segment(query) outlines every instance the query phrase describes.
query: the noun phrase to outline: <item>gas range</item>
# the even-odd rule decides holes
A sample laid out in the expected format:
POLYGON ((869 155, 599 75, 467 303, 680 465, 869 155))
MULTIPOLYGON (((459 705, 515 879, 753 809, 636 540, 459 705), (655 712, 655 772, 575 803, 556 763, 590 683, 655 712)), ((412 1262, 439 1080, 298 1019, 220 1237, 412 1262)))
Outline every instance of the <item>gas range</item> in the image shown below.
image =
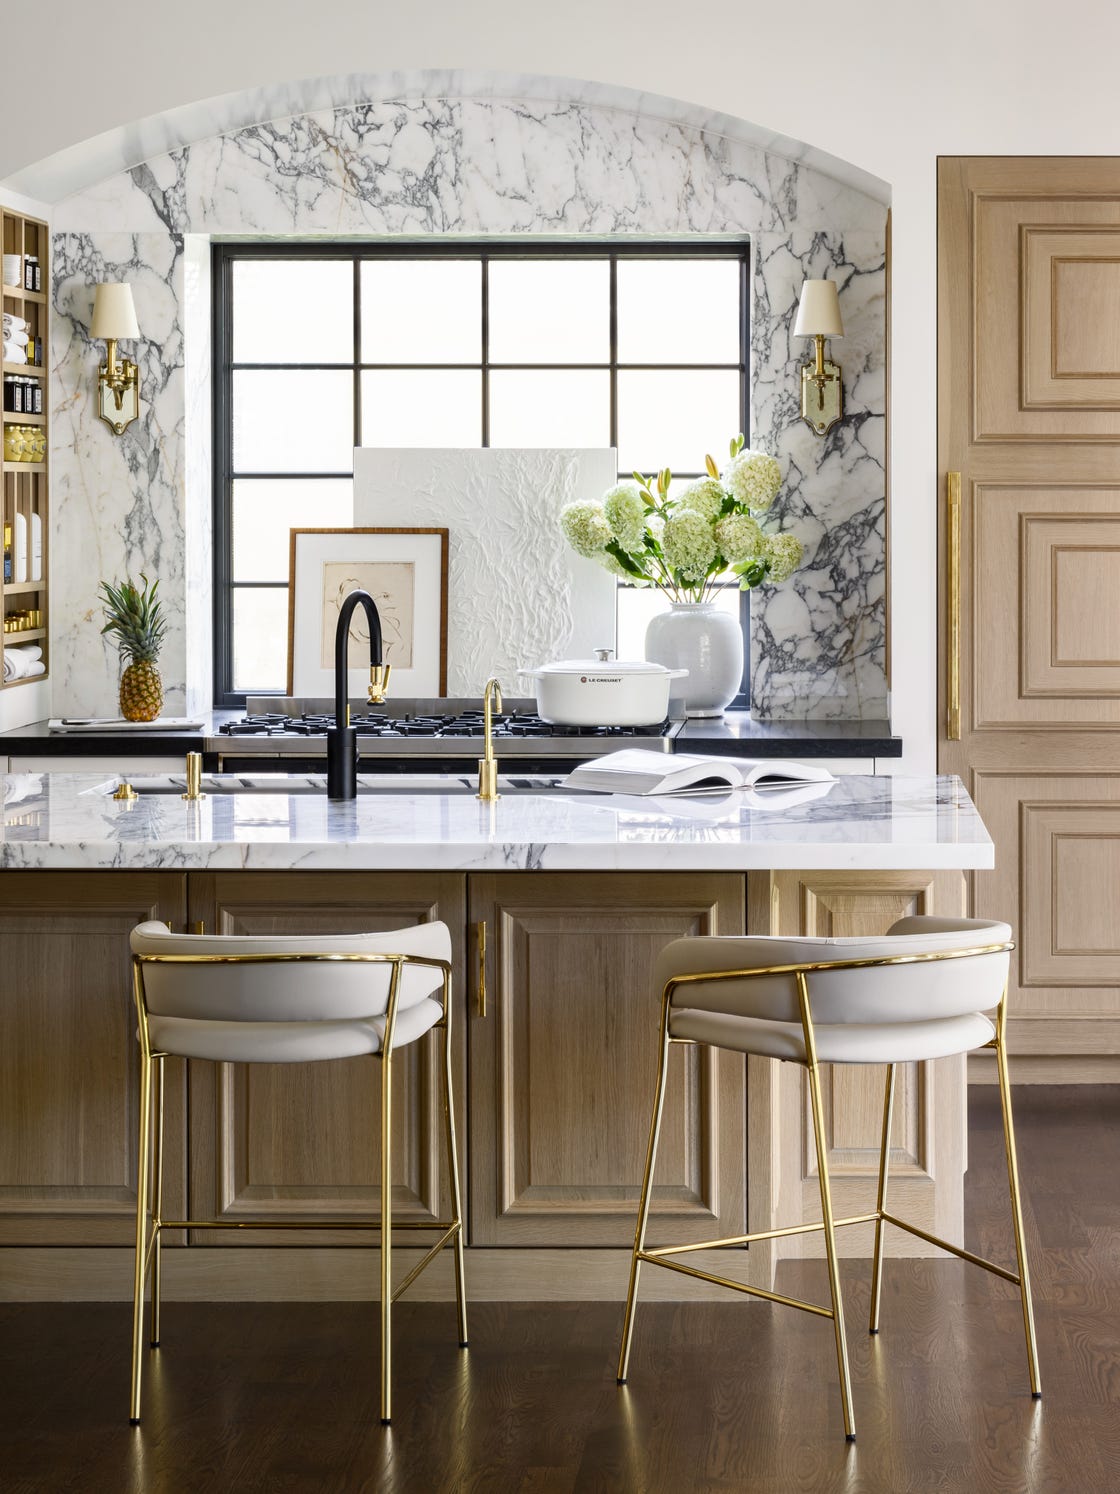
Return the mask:
MULTIPOLYGON (((366 770, 416 768, 426 758, 431 771, 461 771, 483 753, 483 714, 476 699, 401 699, 390 699, 381 707, 354 706, 349 722, 357 730, 360 759, 371 759, 366 770)), ((507 709, 493 717, 494 750, 499 759, 515 759, 521 771, 565 771, 575 763, 631 744, 668 752, 684 721, 667 719, 654 725, 631 727, 572 727, 543 722, 535 713, 533 700, 506 700, 507 709)), ((317 760, 326 759, 326 730, 334 724, 333 701, 267 697, 249 697, 246 716, 224 722, 206 744, 210 753, 217 753, 222 769, 236 772, 241 765, 264 758, 284 758, 283 767, 314 767, 317 760)))

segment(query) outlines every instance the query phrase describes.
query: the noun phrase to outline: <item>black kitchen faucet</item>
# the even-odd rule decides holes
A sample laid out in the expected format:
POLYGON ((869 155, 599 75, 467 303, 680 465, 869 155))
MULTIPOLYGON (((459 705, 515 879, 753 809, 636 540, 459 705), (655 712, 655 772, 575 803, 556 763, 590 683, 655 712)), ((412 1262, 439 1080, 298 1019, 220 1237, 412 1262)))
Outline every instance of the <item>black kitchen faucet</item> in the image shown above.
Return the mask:
POLYGON ((354 611, 361 605, 369 621, 370 641, 370 680, 368 696, 371 703, 378 704, 384 702, 391 666, 382 664, 382 634, 379 612, 373 599, 365 590, 357 589, 347 595, 340 607, 335 639, 335 724, 327 730, 327 796, 333 800, 355 799, 357 790, 358 732, 350 724, 348 696, 348 658, 350 625, 354 611))

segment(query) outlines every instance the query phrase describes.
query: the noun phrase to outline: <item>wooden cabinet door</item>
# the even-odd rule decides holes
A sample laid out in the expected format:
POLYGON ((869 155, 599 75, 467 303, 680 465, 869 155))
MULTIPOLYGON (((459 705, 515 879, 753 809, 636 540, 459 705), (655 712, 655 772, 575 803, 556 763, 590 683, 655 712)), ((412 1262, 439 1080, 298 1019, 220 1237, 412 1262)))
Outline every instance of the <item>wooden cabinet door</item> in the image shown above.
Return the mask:
MULTIPOLYGON (((916 915, 962 916, 966 889, 962 872, 883 871, 879 872, 783 871, 751 875, 751 928, 786 937, 878 937, 900 918, 916 915)), ((898 1215, 950 1240, 961 1238, 964 1159, 965 1072, 961 1058, 898 1066, 894 1104, 889 1205, 898 1215)), ((865 1213, 875 1202, 886 1069, 882 1066, 822 1065, 822 1081, 833 1203, 837 1216, 865 1213)), ((771 1067, 773 1108, 768 1127, 773 1153, 769 1171, 774 1190, 774 1218, 765 1221, 752 1214, 752 1229, 820 1219, 819 1187, 806 1070, 800 1066, 753 1059, 771 1067)), ((867 1257, 872 1251, 872 1226, 854 1226, 837 1232, 842 1254, 867 1257)), ((778 1256, 823 1255, 821 1234, 794 1236, 778 1243, 778 1256)), ((885 1235, 887 1253, 914 1255, 915 1241, 895 1229, 885 1235)))
MULTIPOLYGON (((171 872, 4 872, 0 889, 0 1243, 11 1245, 121 1245, 133 1242, 135 1226, 139 1068, 129 946, 129 933, 138 922, 156 918, 182 929, 186 910, 185 877, 171 872)), ((182 1063, 168 1059, 165 1080, 165 1205, 169 1217, 181 1217, 186 1201, 184 1140, 185 1074, 182 1063)))
POLYGON ((942 524, 940 768, 963 777, 996 841, 996 869, 973 875, 973 911, 1011 921, 1016 931, 1009 1029, 1013 1076, 1060 1080, 1116 1078, 1120 1071, 1120 932, 1115 891, 1120 884, 1120 346, 1120 157, 943 159, 939 176, 939 460, 943 475, 942 524), (945 575, 959 534, 959 605, 945 575), (950 718, 953 667, 959 664, 959 720, 950 718), (950 509, 948 473, 960 473, 960 502, 950 509))
MULTIPOLYGON (((318 1217, 376 1221, 380 1211, 380 1062, 372 1058, 280 1065, 190 1063, 191 1165, 191 1217, 311 1222, 318 1217)), ((465 880, 462 876, 427 873, 250 873, 192 874, 190 881, 190 916, 211 932, 248 935, 380 931, 441 919, 450 926, 453 943, 453 1034, 457 1053, 456 1098, 461 1123, 464 1108, 463 933, 465 918, 465 880)), ((442 1071, 436 1035, 402 1048, 394 1059, 394 1217, 411 1220, 444 1219, 449 1208, 442 1105, 442 1071)), ((246 1245, 277 1243, 356 1243, 368 1237, 353 1230, 305 1234, 257 1231, 195 1231, 196 1243, 246 1245)))
MULTIPOLYGON (((652 967, 659 950, 676 936, 744 931, 745 878, 731 874, 530 873, 473 876, 470 880, 470 919, 486 926, 486 1006, 482 1014, 475 989, 469 1030, 472 1245, 626 1245, 633 1237, 657 1068, 660 994, 653 986, 652 967)), ((673 1239, 697 1240, 745 1230, 745 1066, 741 1056, 684 1046, 673 1050, 653 1205, 654 1234, 670 1220, 673 1239)))

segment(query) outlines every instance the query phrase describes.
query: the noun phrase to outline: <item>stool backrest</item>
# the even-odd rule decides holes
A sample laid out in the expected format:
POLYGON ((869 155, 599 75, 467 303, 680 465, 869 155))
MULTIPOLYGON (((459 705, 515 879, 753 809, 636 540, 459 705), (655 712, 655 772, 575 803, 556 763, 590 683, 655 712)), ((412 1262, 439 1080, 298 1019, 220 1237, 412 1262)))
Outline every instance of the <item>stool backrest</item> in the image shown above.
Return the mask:
MULTIPOLYGON (((439 921, 382 933, 278 936, 270 935, 241 936, 173 934, 160 922, 147 922, 135 927, 130 938, 133 955, 140 957, 144 996, 150 1014, 212 1022, 285 1022, 343 1020, 384 1015, 387 1007, 393 966, 386 961, 348 960, 346 955, 405 955, 449 963, 452 941, 447 926, 439 921), (303 955, 340 957, 308 960, 274 958, 303 955), (163 962, 165 956, 188 956, 192 959, 163 962)), ((443 989, 443 972, 438 966, 403 964, 396 1010, 403 1011, 443 989)))
POLYGON ((914 962, 806 972, 812 1021, 822 1024, 871 1024, 916 1022, 988 1011, 999 1004, 1008 978, 1009 950, 938 959, 928 956, 1011 945, 1011 927, 1001 922, 966 919, 938 919, 901 920, 882 938, 691 937, 675 941, 662 951, 655 971, 659 989, 675 977, 727 971, 726 979, 681 981, 673 987, 672 1006, 771 1021, 801 1022, 796 971, 754 974, 748 972, 849 961, 910 959, 914 962), (913 923, 921 924, 923 933, 908 932, 913 923))

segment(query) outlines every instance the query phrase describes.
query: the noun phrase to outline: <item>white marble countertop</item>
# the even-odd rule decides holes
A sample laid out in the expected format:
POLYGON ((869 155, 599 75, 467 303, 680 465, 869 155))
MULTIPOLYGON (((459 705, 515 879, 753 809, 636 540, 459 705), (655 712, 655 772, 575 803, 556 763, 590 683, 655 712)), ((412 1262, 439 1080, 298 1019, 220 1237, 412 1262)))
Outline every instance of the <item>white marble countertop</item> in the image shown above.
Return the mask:
POLYGON ((278 869, 579 870, 940 869, 993 867, 995 850, 977 811, 958 778, 838 777, 824 797, 789 807, 763 807, 739 793, 715 799, 655 799, 579 794, 555 788, 553 779, 520 777, 501 780, 502 796, 495 804, 478 801, 469 777, 366 777, 354 802, 329 802, 321 778, 212 779, 203 783, 210 791, 199 803, 182 800, 183 779, 135 777, 138 800, 119 804, 110 797, 119 780, 86 774, 0 775, 4 804, 0 834, 0 869, 278 869))

